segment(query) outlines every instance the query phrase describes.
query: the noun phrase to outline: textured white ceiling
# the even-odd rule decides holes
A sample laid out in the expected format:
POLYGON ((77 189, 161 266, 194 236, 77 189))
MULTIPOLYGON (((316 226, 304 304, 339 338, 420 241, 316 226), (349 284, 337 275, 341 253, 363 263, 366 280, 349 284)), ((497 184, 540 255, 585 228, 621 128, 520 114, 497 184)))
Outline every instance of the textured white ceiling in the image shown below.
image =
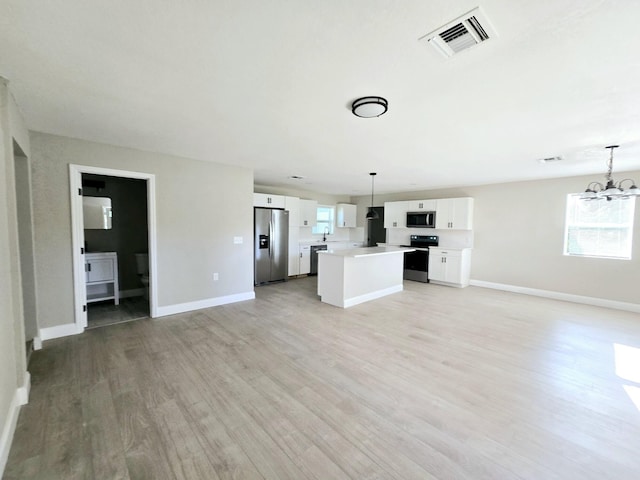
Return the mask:
POLYGON ((29 129, 101 142, 254 168, 256 183, 351 195, 366 194, 370 188, 369 171, 377 171, 377 193, 605 172, 607 144, 620 143, 613 172, 640 168, 640 0, 548 0, 412 0, 296 1, 148 0, 95 2, 82 0, 3 0, 0 4, 0 75, 8 78, 29 129), (479 5, 492 22, 500 36, 447 60, 417 39, 479 5), (351 115, 350 104, 356 97, 381 95, 389 100, 389 112, 380 118, 364 119, 351 115), (562 154, 564 162, 543 165, 535 159, 562 154), (290 175, 302 175, 305 180, 289 180, 290 175))

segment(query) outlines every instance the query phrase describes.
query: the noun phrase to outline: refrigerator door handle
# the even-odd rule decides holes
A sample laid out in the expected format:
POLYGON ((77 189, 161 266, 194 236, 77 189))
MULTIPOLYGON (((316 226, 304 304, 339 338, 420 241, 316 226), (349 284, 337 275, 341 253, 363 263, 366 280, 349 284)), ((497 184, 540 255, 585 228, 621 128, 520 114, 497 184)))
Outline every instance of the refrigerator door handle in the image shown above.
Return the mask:
POLYGON ((268 250, 269 258, 272 259, 272 245, 274 240, 273 236, 274 228, 273 223, 273 219, 272 216, 269 222, 269 227, 268 232, 270 241, 268 250))

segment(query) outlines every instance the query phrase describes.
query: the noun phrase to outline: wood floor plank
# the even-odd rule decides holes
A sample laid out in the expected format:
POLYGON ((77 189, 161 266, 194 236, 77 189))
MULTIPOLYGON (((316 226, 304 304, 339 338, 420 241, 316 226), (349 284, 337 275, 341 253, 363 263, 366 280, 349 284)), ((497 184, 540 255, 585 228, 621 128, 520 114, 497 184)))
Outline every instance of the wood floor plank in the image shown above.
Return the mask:
POLYGON ((94 329, 81 335, 49 341, 31 356, 32 386, 30 404, 22 408, 4 479, 182 478, 241 479, 329 479, 566 480, 637 479, 640 468, 640 405, 632 393, 640 390, 635 365, 624 365, 620 349, 640 353, 640 320, 636 314, 472 287, 459 289, 405 281, 405 291, 347 309, 338 309, 317 301, 315 277, 256 288, 257 299, 153 320, 148 319, 94 329))

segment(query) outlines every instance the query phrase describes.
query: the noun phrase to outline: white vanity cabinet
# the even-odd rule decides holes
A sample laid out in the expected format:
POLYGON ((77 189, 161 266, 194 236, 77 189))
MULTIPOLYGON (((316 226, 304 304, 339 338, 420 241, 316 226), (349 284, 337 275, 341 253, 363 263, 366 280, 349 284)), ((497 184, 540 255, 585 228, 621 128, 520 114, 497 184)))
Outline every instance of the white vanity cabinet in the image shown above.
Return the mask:
POLYGON ((118 277, 117 252, 100 252, 98 253, 85 253, 86 299, 87 303, 109 300, 114 300, 115 305, 119 305, 119 288, 118 277))
POLYGON ((285 197, 280 195, 265 194, 259 193, 253 193, 254 198, 253 203, 254 207, 277 208, 285 208, 285 197))
POLYGON ((395 202, 384 202, 384 228, 406 228, 406 215, 409 210, 409 201, 399 201, 395 202))
POLYGON ((436 211, 436 229, 448 229, 471 230, 473 227, 473 198, 467 197, 462 198, 438 199, 436 211))
POLYGON ((449 249, 438 247, 429 247, 429 266, 428 271, 429 281, 433 283, 461 287, 465 287, 469 285, 470 271, 470 265, 471 249, 449 249))
POLYGON ((357 206, 352 204, 345 204, 339 203, 336 207, 337 213, 337 217, 336 226, 344 228, 352 228, 356 227, 357 210, 357 206))

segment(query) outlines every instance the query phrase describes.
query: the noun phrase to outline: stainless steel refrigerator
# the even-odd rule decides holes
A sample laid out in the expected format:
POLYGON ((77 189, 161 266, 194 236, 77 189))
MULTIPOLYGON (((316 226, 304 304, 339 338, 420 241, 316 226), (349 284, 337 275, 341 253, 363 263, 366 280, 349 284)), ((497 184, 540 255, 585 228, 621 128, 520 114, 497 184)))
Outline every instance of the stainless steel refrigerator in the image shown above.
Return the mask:
POLYGON ((254 284, 259 285, 265 283, 286 280, 288 273, 288 246, 289 212, 285 210, 262 208, 254 208, 254 284))

